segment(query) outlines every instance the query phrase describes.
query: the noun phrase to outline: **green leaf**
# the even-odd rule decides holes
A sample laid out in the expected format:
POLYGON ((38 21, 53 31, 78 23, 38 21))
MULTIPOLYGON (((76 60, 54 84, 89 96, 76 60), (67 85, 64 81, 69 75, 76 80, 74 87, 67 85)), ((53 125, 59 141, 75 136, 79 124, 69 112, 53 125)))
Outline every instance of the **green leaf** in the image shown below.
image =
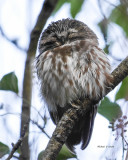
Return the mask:
POLYGON ((60 8, 65 4, 63 3, 70 3, 70 12, 72 17, 75 18, 75 17, 79 12, 81 9, 82 5, 84 1, 85 0, 59 0, 56 6, 56 7, 53 12, 53 15, 57 13, 60 8))
POLYGON ((44 150, 40 152, 38 156, 38 160, 42 160, 42 155, 43 157, 44 150))
POLYGON ((128 36, 128 24, 127 26, 128 22, 127 7, 126 5, 120 5, 118 6, 112 10, 111 14, 110 15, 109 20, 117 24, 121 27, 122 27, 122 28, 126 34, 127 38, 128 36))
POLYGON ((1 142, 0 143, 0 158, 1 158, 5 155, 9 153, 9 147, 1 142))
POLYGON ((12 73, 9 73, 3 76, 3 77, 0 82, 0 90, 4 90, 13 91, 13 92, 18 93, 18 80, 14 72, 10 72, 12 73))
POLYGON ((69 3, 71 1, 69 0, 59 0, 53 12, 53 15, 55 15, 58 11, 64 4, 65 3, 69 3))
POLYGON ((77 158, 77 156, 69 151, 67 147, 65 146, 67 145, 63 145, 63 146, 58 155, 56 160, 66 160, 70 158, 77 158))
POLYGON ((110 44, 106 44, 104 49, 103 49, 106 54, 109 54, 109 50, 110 44))
MULTIPOLYGON (((66 160, 72 158, 77 158, 77 156, 76 155, 71 153, 66 146, 67 145, 63 145, 63 146, 58 155, 56 159, 57 160, 66 160)), ((44 151, 41 151, 38 156, 38 160, 42 160, 42 158, 44 151)))
POLYGON ((100 106, 98 108, 98 113, 99 113, 106 118, 111 122, 117 121, 115 120, 122 116, 122 111, 120 107, 117 103, 114 102, 114 103, 110 101, 106 96, 101 102, 100 106))
POLYGON ((82 5, 84 1, 85 0, 71 0, 71 10, 70 8, 71 15, 74 19, 75 17, 81 9, 82 5))
POLYGON ((127 102, 128 100, 128 77, 126 77, 122 82, 121 86, 117 93, 115 97, 115 101, 116 100, 124 98, 127 102))

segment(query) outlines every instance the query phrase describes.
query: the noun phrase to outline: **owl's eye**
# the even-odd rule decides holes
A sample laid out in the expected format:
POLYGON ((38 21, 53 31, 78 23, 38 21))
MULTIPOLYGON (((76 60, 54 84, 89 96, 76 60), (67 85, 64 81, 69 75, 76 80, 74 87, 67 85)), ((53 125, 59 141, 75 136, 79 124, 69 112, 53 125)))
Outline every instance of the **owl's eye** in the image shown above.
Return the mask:
POLYGON ((48 41, 50 42, 46 42, 45 45, 53 45, 55 43, 52 41, 48 41))
POLYGON ((71 37, 69 38, 72 42, 72 40, 77 40, 79 38, 77 37, 71 37))
POLYGON ((79 40, 83 40, 85 38, 81 36, 71 36, 73 37, 69 37, 69 39, 71 42, 74 41, 79 40))

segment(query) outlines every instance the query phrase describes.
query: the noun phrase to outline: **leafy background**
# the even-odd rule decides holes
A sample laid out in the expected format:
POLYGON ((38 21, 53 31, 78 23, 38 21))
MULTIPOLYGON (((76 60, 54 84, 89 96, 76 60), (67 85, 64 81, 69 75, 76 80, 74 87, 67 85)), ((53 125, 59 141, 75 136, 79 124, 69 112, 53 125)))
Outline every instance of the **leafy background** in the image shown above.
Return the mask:
MULTIPOLYGON (((0 23, 0 41, 2 45, 0 47, 1 52, 0 59, 1 64, 0 75, 1 78, 0 83, 0 117, 1 121, 0 126, 2 133, 0 137, 0 158, 5 159, 12 148, 11 143, 17 141, 19 137, 20 126, 21 104, 23 100, 22 96, 24 67, 26 56, 26 48, 28 48, 30 33, 35 23, 41 7, 44 1, 40 0, 37 4, 35 1, 28 1, 16 2, 16 0, 11 0, 11 6, 9 1, 1 1, 0 9, 1 7, 0 16, 2 20, 0 23), (12 17, 12 24, 9 20, 9 12, 12 17), (24 9, 20 9, 22 5, 24 9), (17 17, 13 15, 18 14, 17 17), (18 67, 21 69, 18 71, 18 67)), ((97 34, 99 38, 100 45, 108 55, 113 69, 128 55, 128 26, 127 28, 128 20, 128 2, 124 0, 114 0, 113 2, 106 0, 101 1, 99 0, 94 1, 92 0, 59 0, 54 10, 52 15, 48 20, 45 27, 52 21, 68 17, 74 18, 82 21, 89 25, 97 34)), ((99 155, 95 157, 89 150, 85 151, 86 155, 77 148, 77 155, 81 160, 85 158, 88 160, 95 158, 100 159, 114 158, 118 160, 125 158, 127 151, 127 145, 128 141, 126 137, 125 141, 120 133, 118 133, 122 128, 117 126, 127 122, 128 92, 128 77, 126 77, 120 85, 106 97, 101 102, 99 105, 97 119, 100 119, 97 124, 97 128, 99 124, 99 135, 102 131, 104 123, 103 125, 100 120, 104 122, 108 127, 110 138, 108 138, 109 141, 104 144, 97 143, 95 146, 103 145, 102 151, 98 152, 99 155), (110 150, 104 146, 117 146, 110 150), (125 145, 121 145, 123 141, 125 145)), ((46 145, 53 130, 55 128, 49 119, 49 116, 46 109, 42 105, 41 101, 39 97, 36 75, 32 76, 33 81, 32 86, 32 93, 31 116, 33 123, 30 123, 30 131, 29 135, 30 137, 31 159, 40 159, 40 155, 43 154, 43 150, 46 146, 46 145), (41 132, 39 125, 45 128, 46 134, 41 132), (43 138, 47 139, 43 144, 39 141, 43 142, 43 138), (36 125, 35 121, 39 123, 36 125)), ((59 155, 57 160, 64 160, 70 158, 77 159, 76 155, 71 154, 64 146, 59 155)), ((20 155, 20 151, 15 154, 14 159, 20 155)), ((32 65, 31 69, 34 70, 34 66, 32 65)), ((91 151, 94 149, 91 144, 91 151)), ((127 136, 127 132, 123 135, 123 136, 127 136)), ((95 127, 94 132, 95 134, 95 127)))

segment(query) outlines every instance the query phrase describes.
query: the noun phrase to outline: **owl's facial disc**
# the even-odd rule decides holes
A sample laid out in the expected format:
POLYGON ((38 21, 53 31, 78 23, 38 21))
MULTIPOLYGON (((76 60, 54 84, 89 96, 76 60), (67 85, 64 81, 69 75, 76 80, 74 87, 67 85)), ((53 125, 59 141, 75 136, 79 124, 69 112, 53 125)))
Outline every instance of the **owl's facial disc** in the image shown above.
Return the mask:
POLYGON ((57 39, 62 45, 65 44, 66 40, 67 42, 68 36, 68 32, 67 31, 63 31, 59 33, 56 33, 56 37, 57 39))
POLYGON ((72 39, 76 40, 74 39, 78 40, 76 39, 81 37, 79 36, 78 38, 78 30, 74 28, 69 28, 61 32, 56 32, 55 37, 56 35, 57 40, 62 44, 60 45, 63 45, 67 43, 69 43, 73 40, 72 39))
POLYGON ((94 32, 90 29, 89 29, 87 25, 86 25, 82 22, 76 20, 68 19, 63 19, 56 22, 51 23, 47 28, 42 34, 42 35, 39 46, 41 54, 42 53, 48 50, 53 49, 60 46, 65 44, 69 44, 75 41, 81 40, 92 39, 90 40, 94 39, 98 44, 97 38, 94 32))

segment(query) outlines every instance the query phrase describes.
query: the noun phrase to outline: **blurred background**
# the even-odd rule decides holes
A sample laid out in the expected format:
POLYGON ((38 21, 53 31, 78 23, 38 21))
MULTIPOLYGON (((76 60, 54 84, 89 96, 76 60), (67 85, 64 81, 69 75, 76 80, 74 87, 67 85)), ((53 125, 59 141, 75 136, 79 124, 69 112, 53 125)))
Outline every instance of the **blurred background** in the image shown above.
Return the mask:
MULTIPOLYGON (((51 120, 44 102, 40 95, 38 82, 36 74, 35 63, 35 58, 38 54, 38 41, 41 31, 47 27, 50 22, 65 18, 74 18, 83 22, 89 26, 96 34, 99 40, 99 45, 106 53, 110 61, 113 71, 128 54, 128 0, 57 0, 44 0, 23 0, 0 0, 0 159, 5 160, 12 149, 12 143, 15 144, 21 136, 27 121, 29 118, 29 123, 22 146, 14 154, 12 160, 19 159, 24 159, 21 155, 25 154, 27 156, 27 160, 31 160, 40 159, 39 154, 45 149, 50 138, 55 128, 55 127, 51 120), (52 4, 51 6, 47 4, 52 4)), ((98 113, 95 120, 94 129, 89 146, 84 151, 80 150, 80 146, 76 146, 77 157, 64 150, 62 151, 63 155, 60 159, 58 156, 58 160, 70 159, 89 160, 128 160, 128 134, 127 130, 128 118, 127 120, 128 112, 128 77, 126 77, 121 84, 120 84, 103 99, 99 106, 98 113)))

